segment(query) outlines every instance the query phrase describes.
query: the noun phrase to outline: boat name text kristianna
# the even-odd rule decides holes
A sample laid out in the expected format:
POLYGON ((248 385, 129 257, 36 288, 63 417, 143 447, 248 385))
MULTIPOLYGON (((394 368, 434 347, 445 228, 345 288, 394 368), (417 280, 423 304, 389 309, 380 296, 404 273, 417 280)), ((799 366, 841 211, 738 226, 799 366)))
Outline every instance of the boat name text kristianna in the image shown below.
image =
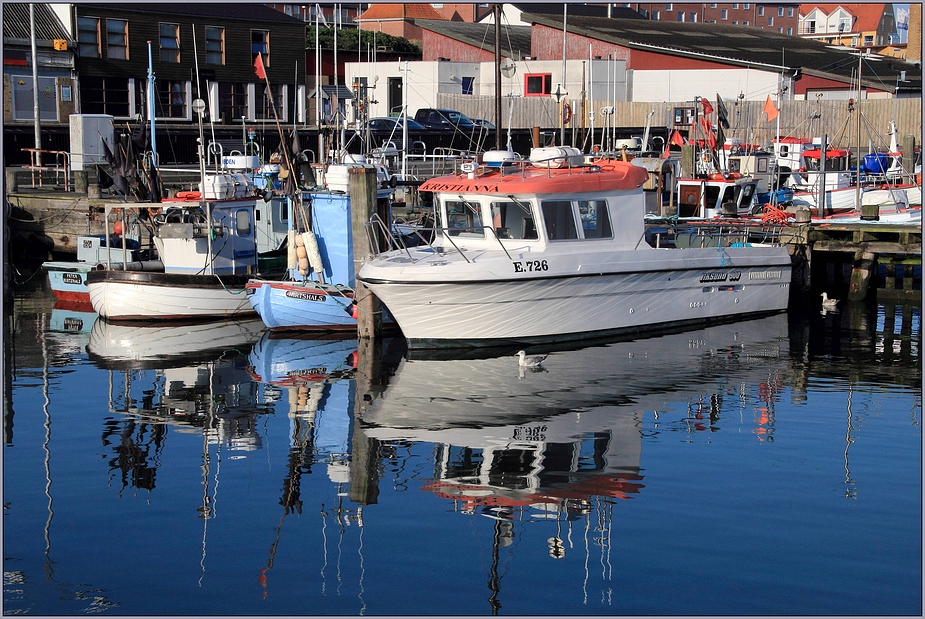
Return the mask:
POLYGON ((516 261, 512 262, 516 273, 526 272, 547 271, 550 269, 546 260, 528 260, 526 261, 516 261))
POLYGON ((442 183, 432 181, 428 183, 427 190, 436 192, 445 191, 449 192, 466 190, 477 193, 499 193, 499 188, 495 185, 483 185, 463 183, 450 183, 446 182, 442 183))
POLYGON ((326 298, 326 295, 322 294, 302 292, 300 291, 288 290, 285 294, 287 297, 317 302, 324 302, 326 298))
POLYGON ((701 276, 700 281, 702 283, 710 283, 730 281, 739 281, 741 277, 741 271, 730 271, 728 272, 711 272, 705 273, 701 276))

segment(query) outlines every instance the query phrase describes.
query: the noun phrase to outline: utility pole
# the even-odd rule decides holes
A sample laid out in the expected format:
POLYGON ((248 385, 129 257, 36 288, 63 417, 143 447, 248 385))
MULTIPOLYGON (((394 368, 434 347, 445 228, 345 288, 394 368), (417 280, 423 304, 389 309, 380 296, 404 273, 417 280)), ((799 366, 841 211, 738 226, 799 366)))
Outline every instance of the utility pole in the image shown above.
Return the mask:
POLYGON ((37 51, 35 27, 34 4, 29 4, 31 42, 32 67, 33 97, 34 129, 34 138, 36 153, 35 165, 42 166, 41 143, 41 128, 39 106, 39 92, 37 62, 37 51))

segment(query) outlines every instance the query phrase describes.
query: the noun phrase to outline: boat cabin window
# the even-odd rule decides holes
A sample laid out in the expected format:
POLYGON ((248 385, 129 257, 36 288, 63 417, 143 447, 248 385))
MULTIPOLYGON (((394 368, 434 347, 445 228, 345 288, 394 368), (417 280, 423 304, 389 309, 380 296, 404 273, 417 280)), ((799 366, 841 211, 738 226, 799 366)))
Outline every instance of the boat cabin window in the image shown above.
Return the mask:
POLYGON ((529 204, 510 201, 491 203, 492 224, 498 239, 511 239, 534 240, 539 239, 529 204))
POLYGON ((238 236, 249 236, 251 233, 251 219, 249 211, 244 209, 236 210, 235 217, 236 228, 238 236))
MULTIPOLYGON (((720 197, 720 187, 707 185, 705 188, 705 203, 707 208, 712 208, 717 205, 720 197)), ((723 196, 723 201, 732 200, 733 198, 731 191, 732 189, 730 186, 727 190, 728 194, 723 196)))
POLYGON ((551 240, 560 240, 579 239, 572 207, 571 201, 542 201, 542 209, 547 236, 551 240))
POLYGON ((578 201, 579 214, 582 224, 583 235, 585 239, 605 238, 613 238, 606 201, 602 200, 594 200, 590 201, 578 201))
POLYGON ((479 238, 484 238, 484 230, 480 203, 473 201, 446 201, 447 226, 450 236, 459 236, 479 238))

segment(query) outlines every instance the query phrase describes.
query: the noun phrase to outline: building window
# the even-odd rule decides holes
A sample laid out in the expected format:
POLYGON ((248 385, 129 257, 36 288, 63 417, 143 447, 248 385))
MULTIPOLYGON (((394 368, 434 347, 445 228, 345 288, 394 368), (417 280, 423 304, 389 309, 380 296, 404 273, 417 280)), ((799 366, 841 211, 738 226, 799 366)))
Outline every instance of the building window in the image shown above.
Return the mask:
POLYGON ((269 44, 269 31, 263 30, 251 30, 252 50, 252 62, 255 61, 258 53, 263 55, 263 63, 265 67, 270 67, 269 44))
POLYGON ((159 108, 156 113, 157 117, 187 119, 187 82, 183 81, 165 80, 156 80, 157 97, 159 108))
POLYGON ((747 10, 750 9, 750 3, 744 3, 743 6, 743 10, 747 10))
POLYGON ((527 74, 525 77, 525 89, 524 87, 525 96, 539 96, 551 94, 551 74, 527 74))
POLYGON ((160 23, 159 28, 160 50, 160 59, 162 62, 175 63, 180 63, 179 30, 179 24, 160 23))
POLYGON ((461 77, 462 95, 473 95, 474 77, 461 77))
POLYGON ((768 17, 767 20, 768 23, 766 24, 769 26, 773 26, 773 17, 768 17))
POLYGON ((864 45, 866 46, 870 46, 874 44, 874 37, 871 35, 865 35, 864 38, 864 45))
POLYGON ((744 20, 742 23, 742 25, 747 26, 749 25, 749 21, 748 20, 744 20))
POLYGON ((247 117, 247 84, 243 83, 236 83, 220 82, 218 85, 218 105, 221 122, 228 124, 247 117))
POLYGON ((107 58, 112 59, 128 59, 128 24, 126 20, 107 19, 107 58))
POLYGON ((689 15, 689 21, 693 23, 697 22, 697 13, 692 11, 689 15))
POLYGON ((205 28, 206 48, 206 63, 213 65, 225 65, 224 27, 207 27, 205 28))
POLYGON ((116 117, 130 117, 132 110, 130 106, 131 96, 131 86, 128 78, 112 77, 99 77, 85 76, 80 79, 79 86, 82 112, 89 114, 106 114, 116 117))
POLYGON ((793 7, 788 7, 787 12, 787 16, 789 17, 793 17, 794 15, 794 11, 793 7))
POLYGON ((725 21, 725 19, 726 21, 728 16, 727 13, 727 9, 722 9, 721 12, 721 19, 725 21))
POLYGON ((711 3, 710 6, 710 8, 714 9, 717 8, 717 4, 715 3, 711 3))
POLYGON ((673 6, 671 3, 667 3, 665 6, 665 10, 671 11, 672 9, 673 11, 673 6))
POLYGON ((685 15, 683 11, 679 11, 677 14, 677 21, 680 22, 684 22, 685 19, 685 15))
POLYGON ((815 33, 816 28, 815 27, 815 20, 807 20, 804 24, 804 33, 811 34, 815 33))
POLYGON ((734 25, 738 25, 738 21, 736 20, 732 20, 731 24, 734 25))
POLYGON ((782 33, 783 31, 782 27, 778 27, 777 30, 778 33, 782 33))
POLYGON ((783 17, 784 15, 784 7, 780 6, 779 8, 778 6, 778 15, 779 17, 783 17))
POLYGON ((78 17, 77 21, 78 29, 78 40, 79 56, 87 58, 101 58, 99 29, 100 21, 98 18, 78 17))
POLYGON ((734 10, 739 8, 739 7, 738 3, 732 3, 732 4, 731 8, 734 9, 734 10))
POLYGON ((660 20, 660 11, 656 10, 655 9, 652 13, 652 19, 657 21, 660 20))
POLYGON ((793 34, 793 29, 790 27, 788 27, 787 30, 787 34, 792 36, 793 34))
POLYGON ((764 16, 764 6, 759 6, 758 9, 758 16, 764 16))

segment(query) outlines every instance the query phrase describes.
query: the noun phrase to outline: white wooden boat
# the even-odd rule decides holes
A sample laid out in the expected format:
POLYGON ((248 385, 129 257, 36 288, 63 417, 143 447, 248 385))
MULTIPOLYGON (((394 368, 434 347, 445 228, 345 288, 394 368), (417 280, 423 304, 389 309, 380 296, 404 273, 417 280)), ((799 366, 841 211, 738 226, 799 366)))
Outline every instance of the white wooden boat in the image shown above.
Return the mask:
POLYGON ((207 177, 205 201, 200 202, 197 195, 190 196, 191 200, 157 204, 160 212, 154 219, 154 240, 160 260, 128 264, 107 263, 88 273, 87 286, 93 308, 103 317, 113 320, 159 320, 233 318, 255 313, 243 291, 247 280, 257 273, 257 253, 254 215, 256 198, 252 183, 242 179, 243 188, 233 186, 229 195, 213 188, 220 183, 214 178, 207 177))
POLYGON ((666 246, 647 237, 644 223, 645 205, 642 187, 648 172, 625 161, 576 162, 570 155, 533 151, 533 163, 492 168, 469 166, 468 172, 430 179, 419 189, 434 192, 436 236, 431 244, 387 251, 366 262, 357 276, 389 308, 411 347, 488 346, 505 342, 550 342, 688 323, 699 323, 786 310, 789 295, 791 264, 787 248, 768 242, 756 243, 751 238, 715 236, 707 242, 688 242, 685 247, 666 246))

